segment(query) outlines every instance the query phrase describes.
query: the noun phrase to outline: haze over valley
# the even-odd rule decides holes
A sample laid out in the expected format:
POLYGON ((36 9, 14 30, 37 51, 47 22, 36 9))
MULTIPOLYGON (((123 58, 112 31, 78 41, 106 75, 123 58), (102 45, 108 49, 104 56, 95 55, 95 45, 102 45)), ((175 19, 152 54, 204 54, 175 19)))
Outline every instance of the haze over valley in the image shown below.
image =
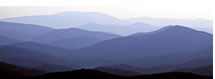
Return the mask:
POLYGON ((6 18, 0 19, 0 73, 6 78, 50 79, 50 78, 57 79, 78 78, 111 79, 172 79, 212 79, 213 75, 213 23, 211 20, 201 19, 178 19, 143 17, 126 19, 122 19, 100 12, 86 12, 68 11, 55 14, 15 17, 6 18))

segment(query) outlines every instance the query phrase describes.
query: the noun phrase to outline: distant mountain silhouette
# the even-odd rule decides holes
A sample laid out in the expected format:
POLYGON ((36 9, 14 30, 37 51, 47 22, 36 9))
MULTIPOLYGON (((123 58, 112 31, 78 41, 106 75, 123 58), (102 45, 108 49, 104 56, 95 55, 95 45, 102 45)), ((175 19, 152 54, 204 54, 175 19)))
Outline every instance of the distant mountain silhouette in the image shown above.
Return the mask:
MULTIPOLYGON (((137 73, 133 73, 133 75, 144 74, 152 74, 157 73, 168 72, 173 71, 178 68, 181 68, 180 65, 166 65, 154 66, 145 68, 137 67, 129 65, 120 64, 120 65, 105 66, 97 67, 95 69, 99 68, 103 68, 98 70, 102 70, 102 69, 106 71, 104 72, 107 72, 112 73, 109 71, 115 69, 118 70, 124 70, 136 72, 137 73)), ((115 74, 120 74, 120 72, 117 73, 116 71, 115 74)), ((129 75, 128 73, 127 75, 129 75)))
POLYGON ((140 73, 138 69, 140 68, 136 67, 133 67, 128 65, 122 64, 118 65, 114 65, 108 66, 102 66, 94 68, 96 70, 97 70, 110 73, 120 75, 137 75, 141 74, 141 71, 140 73))
POLYGON ((149 75, 145 75, 129 76, 122 76, 111 74, 108 73, 95 70, 83 69, 79 70, 73 70, 75 71, 62 72, 50 73, 40 76, 31 78, 34 79, 69 79, 73 78, 80 79, 212 79, 212 77, 208 76, 202 76, 190 73, 180 72, 176 72, 162 73, 149 75))
POLYGON ((124 35, 129 35, 140 32, 150 32, 156 30, 157 30, 160 28, 152 25, 139 22, 136 22, 138 23, 134 23, 129 25, 116 25, 106 24, 102 25, 91 23, 86 24, 78 27, 79 28, 88 30, 97 31, 107 32, 117 34, 122 35, 126 36, 124 35))
MULTIPOLYGON (((18 79, 69 79, 73 78, 80 79, 89 79, 87 78, 94 79, 165 79, 163 78, 168 79, 212 79, 212 76, 205 76, 197 75, 192 73, 182 72, 175 72, 161 73, 146 75, 136 75, 132 76, 130 75, 126 75, 120 76, 122 75, 117 75, 100 71, 89 69, 85 69, 77 70, 62 72, 47 73, 44 71, 36 69, 25 68, 20 66, 17 66, 1 62, 0 63, 0 73, 2 78, 11 79, 9 78, 18 79)), ((211 69, 211 66, 210 67, 211 69)))
POLYGON ((37 35, 53 30, 53 29, 48 27, 36 25, 28 24, 14 23, 8 22, 4 22, 0 21, 0 33, 1 31, 0 35, 3 36, 16 40, 28 40, 37 35))
MULTIPOLYGON (((144 74, 160 73, 163 72, 170 72, 174 71, 178 69, 185 69, 183 68, 188 69, 194 69, 199 68, 210 65, 214 62, 213 61, 211 58, 213 57, 208 57, 210 58, 204 58, 196 59, 186 62, 182 64, 176 64, 172 65, 168 64, 170 65, 167 64, 156 66, 149 67, 140 69, 138 70, 140 71, 144 74)), ((193 72, 191 71, 183 71, 186 72, 193 72)), ((204 74, 198 73, 201 75, 206 75, 204 74)), ((211 71, 207 72, 205 73, 211 73, 209 72, 211 71)))
MULTIPOLYGON (((210 57, 200 58, 189 61, 182 64, 182 67, 187 68, 197 68, 210 65, 213 64, 213 57, 212 56, 210 57)), ((210 52, 212 52, 212 47, 211 50, 210 52)))
POLYGON ((127 21, 121 20, 117 18, 101 13, 97 12, 64 12, 62 13, 58 13, 53 15, 49 15, 33 16, 27 16, 15 18, 13 18, 1 19, 4 21, 13 22, 24 23, 31 24, 35 24, 49 26, 55 28, 67 28, 77 26, 88 23, 92 23, 105 24, 123 24, 127 23, 127 21))
POLYGON ((213 69, 213 40, 212 29, 213 24, 210 20, 198 19, 183 20, 175 19, 136 18, 123 20, 98 12, 65 12, 52 15, 28 16, 13 18, 8 18, 0 20, 0 78, 13 79, 19 78, 30 79, 66 79, 75 78, 80 79, 84 78, 89 79, 212 79, 213 69), (80 69, 82 68, 91 68, 89 69, 80 69), (49 72, 51 73, 44 74, 44 73, 49 72), (55 28, 61 28, 59 29, 53 29, 55 28), (81 70, 74 70, 79 69, 81 70))
POLYGON ((167 64, 156 66, 149 67, 145 68, 138 67, 124 64, 114 65, 110 65, 102 66, 94 68, 94 69, 110 73, 112 73, 120 75, 130 75, 147 74, 152 74, 166 72, 178 71, 183 72, 191 72, 196 73, 200 75, 207 75, 211 76, 212 70, 213 70, 211 64, 213 63, 212 60, 213 59, 196 59, 194 62, 193 60, 182 64, 169 65, 167 64), (200 69, 200 71, 196 70, 199 69, 200 69), (196 62, 199 61, 198 63, 196 62), (211 63, 208 63, 209 62, 211 63))
POLYGON ((82 48, 96 43, 101 41, 111 39, 121 37, 118 35, 108 33, 100 32, 89 31, 76 28, 71 28, 69 29, 59 29, 48 32, 40 35, 36 37, 34 37, 33 41, 40 42, 40 43, 44 43, 56 46, 68 48, 74 49, 77 48, 82 48))
POLYGON ((49 43, 49 45, 51 45, 61 47, 72 49, 77 49, 86 47, 92 45, 101 41, 103 41, 103 40, 92 37, 89 37, 85 36, 87 37, 83 36, 84 37, 80 36, 82 37, 77 37, 65 39, 60 40, 49 43))
POLYGON ((108 65, 113 65, 118 63, 131 64, 138 66, 143 66, 147 67, 163 64, 181 64, 194 59, 201 57, 212 57, 212 53, 211 49, 212 45, 212 35, 208 33, 194 30, 186 27, 180 26, 168 26, 157 31, 151 32, 152 33, 136 36, 130 36, 118 38, 100 42, 98 43, 85 48, 80 49, 75 51, 77 53, 73 53, 69 56, 71 56, 71 60, 75 60, 80 62, 78 63, 85 63, 83 64, 89 66, 108 65))
POLYGON ((0 45, 5 45, 14 43, 19 42, 20 42, 20 41, 9 38, 4 36, 0 36, 0 45))
POLYGON ((59 55, 57 58, 56 55, 52 55, 48 53, 34 50, 29 49, 25 48, 18 47, 12 46, 0 46, 0 60, 11 64, 19 65, 25 67, 33 67, 43 64, 59 64, 61 65, 70 64, 63 59, 65 58, 63 58, 59 55))
POLYGON ((31 76, 36 76, 41 75, 47 72, 45 72, 45 71, 37 69, 26 68, 19 66, 14 65, 5 63, 4 62, 0 62, 0 72, 1 76, 0 77, 5 79, 9 79, 10 77, 10 79, 19 78, 31 76))
POLYGON ((35 68, 47 71, 48 72, 56 72, 69 71, 73 70, 73 68, 68 66, 61 65, 51 64, 43 64, 33 67, 35 68))
POLYGON ((189 26, 189 28, 192 28, 198 30, 205 31, 211 33, 213 33, 213 22, 211 20, 199 19, 174 19, 162 18, 158 19, 160 18, 145 17, 141 17, 139 18, 135 18, 127 19, 128 21, 135 22, 141 22, 154 25, 155 26, 159 26, 161 27, 174 24, 178 25, 189 26))
POLYGON ((213 65, 212 64, 204 67, 192 68, 181 68, 174 71, 187 72, 191 72, 202 75, 213 76, 213 65))
MULTIPOLYGON (((212 53, 213 54, 212 50, 213 51, 212 47, 209 48, 205 48, 207 49, 193 51, 187 52, 172 53, 164 56, 165 55, 159 56, 155 56, 143 58, 142 60, 145 60, 150 59, 150 61, 146 61, 142 63, 142 65, 147 64, 148 66, 149 67, 155 65, 160 65, 164 64, 163 65, 167 64, 174 65, 183 64, 184 67, 195 67, 204 66, 212 63, 212 60, 211 60, 213 57, 212 53), (157 63, 151 63, 154 62, 155 62, 157 63), (199 62, 197 61, 200 60, 199 62), (155 61, 160 61, 158 62, 155 61), (202 59, 204 60, 201 60, 202 59)), ((171 69, 171 67, 169 68, 168 66, 167 68, 171 69)), ((166 70, 168 69, 163 69, 166 70)))
POLYGON ((63 56, 72 51, 72 50, 64 48, 53 46, 48 45, 34 42, 22 42, 18 43, 14 43, 9 45, 12 46, 17 47, 24 48, 37 51, 42 52, 45 54, 52 55, 53 56, 57 56, 55 57, 60 56, 58 57, 63 56))
MULTIPOLYGON (((133 74, 138 74, 142 73, 143 69, 145 72, 144 68, 134 66, 125 64, 117 64, 115 65, 107 65, 96 67, 95 68, 95 69, 100 68, 114 69, 122 70, 126 70, 135 72, 137 72, 133 74)), ((104 71, 107 72, 109 71, 104 71)), ((116 72, 115 74, 117 74, 116 72)))
MULTIPOLYGON (((133 18, 129 19, 125 19, 123 20, 109 15, 98 12, 61 12, 63 13, 59 13, 51 15, 47 15, 31 16, 27 16, 11 18, 1 19, 1 21, 13 22, 20 23, 34 24, 39 25, 48 26, 54 28, 66 28, 75 27, 89 23, 104 24, 124 25, 128 25, 134 23, 141 22, 152 25, 161 27, 174 24, 188 26, 191 28, 204 31, 211 33, 213 33, 213 25, 212 21, 203 19, 163 19, 147 17, 133 18)), ((123 31, 120 32, 124 33, 123 31)))

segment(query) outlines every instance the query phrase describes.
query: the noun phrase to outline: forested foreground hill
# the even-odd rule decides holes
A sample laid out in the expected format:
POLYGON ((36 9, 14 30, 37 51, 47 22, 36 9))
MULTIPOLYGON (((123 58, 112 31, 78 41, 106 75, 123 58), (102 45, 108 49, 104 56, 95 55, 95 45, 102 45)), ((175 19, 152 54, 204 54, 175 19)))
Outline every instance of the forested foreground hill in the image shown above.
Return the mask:
POLYGON ((10 64, 2 62, 0 62, 0 79, 10 79, 19 78, 28 77, 41 75, 47 73, 45 71, 37 69, 29 68, 27 68, 23 67, 10 64))
POLYGON ((174 72, 158 73, 147 75, 127 75, 118 75, 105 72, 100 71, 93 69, 82 69, 70 71, 62 72, 54 72, 48 73, 44 71, 36 69, 26 68, 19 66, 14 65, 5 63, 4 62, 0 62, 0 75, 1 79, 211 79, 214 77, 210 76, 203 76, 187 72, 174 72))
POLYGON ((108 73, 95 70, 85 69, 80 69, 82 70, 77 70, 65 72, 63 72, 49 73, 44 75, 35 77, 30 77, 33 79, 212 79, 212 77, 208 76, 202 76, 191 73, 185 72, 175 72, 161 73, 148 75, 144 75, 128 76, 123 76, 111 74, 108 73))
POLYGON ((143 75, 127 76, 123 76, 119 75, 111 74, 108 73, 95 70, 81 69, 83 70, 79 70, 63 72, 48 73, 44 75, 38 76, 28 76, 18 74, 20 73, 13 74, 9 74, 1 73, 1 79, 32 79, 213 79, 213 77, 211 76, 205 76, 197 75, 192 73, 186 72, 174 72, 160 73, 148 75, 143 75))

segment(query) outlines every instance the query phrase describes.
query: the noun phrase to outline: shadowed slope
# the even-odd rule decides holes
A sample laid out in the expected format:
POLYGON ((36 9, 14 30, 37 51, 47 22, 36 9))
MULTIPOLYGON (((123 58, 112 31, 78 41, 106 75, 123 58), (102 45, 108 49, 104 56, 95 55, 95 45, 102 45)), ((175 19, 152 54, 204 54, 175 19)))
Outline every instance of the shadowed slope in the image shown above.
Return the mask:
POLYGON ((213 36, 211 34, 204 32, 194 30, 186 27, 180 26, 169 26, 156 31, 146 34, 134 36, 130 36, 113 39, 104 41, 98 43, 85 48, 84 48, 74 51, 77 52, 70 55, 71 57, 77 59, 75 60, 79 60, 83 61, 77 63, 83 63, 89 66, 90 65, 94 66, 103 65, 112 65, 121 63, 126 64, 132 64, 142 66, 150 65, 148 66, 163 64, 181 64, 199 57, 211 57, 212 55, 211 49, 213 36), (158 63, 154 63, 152 62, 157 62, 158 63))
POLYGON ((3 78, 14 78, 19 77, 32 76, 36 76, 41 75, 45 73, 46 72, 41 70, 35 69, 25 68, 20 66, 16 66, 11 64, 3 63, 5 62, 0 62, 0 75, 1 73, 0 77, 3 78))
MULTIPOLYGON (((22 66, 27 67, 32 67, 43 64, 66 64, 66 61, 62 58, 54 56, 48 53, 35 50, 33 50, 25 48, 18 47, 12 46, 0 46, 0 60, 5 62, 13 64, 22 66)), ((69 64, 68 61, 67 64, 69 64)))
POLYGON ((122 76, 111 74, 105 72, 95 71, 97 70, 81 69, 83 70, 78 70, 66 72, 62 72, 52 73, 46 74, 42 76, 35 77, 32 79, 69 79, 73 78, 78 79, 212 79, 212 77, 203 76, 197 75, 191 73, 175 72, 164 73, 148 75, 131 76, 122 76))
POLYGON ((181 68, 174 71, 188 72, 192 72, 198 74, 212 76, 213 74, 213 65, 209 65, 207 66, 195 68, 181 68))
POLYGON ((3 36, 0 36, 0 45, 5 45, 15 43, 20 41, 16 40, 3 36))
POLYGON ((113 34, 101 32, 97 32, 84 30, 76 28, 72 28, 68 29, 59 29, 48 32, 40 35, 36 37, 35 36, 33 41, 41 43, 46 43, 44 44, 52 45, 60 47, 68 48, 72 49, 76 49, 86 47, 88 46, 102 41, 116 38, 121 37, 121 36, 113 34))
POLYGON ((53 30, 54 29, 43 26, 36 25, 30 24, 14 23, 0 21, 0 33, 1 31, 0 35, 4 36, 17 40, 29 40, 33 37, 46 32, 53 30))

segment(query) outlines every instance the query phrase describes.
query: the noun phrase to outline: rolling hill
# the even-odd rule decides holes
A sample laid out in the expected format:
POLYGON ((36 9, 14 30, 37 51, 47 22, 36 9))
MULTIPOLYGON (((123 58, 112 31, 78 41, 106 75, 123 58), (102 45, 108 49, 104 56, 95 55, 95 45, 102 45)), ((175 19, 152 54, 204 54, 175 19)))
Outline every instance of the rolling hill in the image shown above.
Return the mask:
POLYGON ((60 57, 65 55, 71 52, 72 50, 64 48, 53 46, 48 45, 34 42, 21 42, 19 43, 15 43, 8 45, 10 46, 22 48, 24 48, 36 51, 43 52, 45 54, 49 54, 47 55, 58 57, 59 56, 60 57))
POLYGON ((51 45, 65 48, 72 49, 77 49, 86 47, 97 43, 101 41, 104 41, 93 37, 88 37, 82 36, 84 37, 80 36, 82 37, 77 37, 65 39, 59 40, 58 40, 47 44, 51 45))
POLYGON ((63 56, 58 55, 60 56, 53 55, 49 53, 44 52, 37 50, 33 50, 25 48, 18 47, 12 46, 0 46, 0 60, 7 63, 18 65, 25 67, 32 67, 32 68, 39 65, 46 64, 54 64, 59 65, 57 64, 61 65, 72 64, 65 61, 65 59, 61 57, 63 56))
POLYGON ((85 48, 82 48, 75 51, 70 55, 72 59, 77 61, 78 63, 82 63, 87 66, 109 65, 120 64, 132 64, 138 66, 142 66, 147 67, 163 64, 181 64, 191 60, 203 57, 212 57, 212 35, 208 33, 194 30, 186 27, 180 26, 169 26, 159 30, 145 34, 136 36, 130 36, 113 39, 104 41, 98 43, 85 48))
POLYGON ((3 36, 16 40, 24 41, 29 40, 33 37, 46 32, 53 30, 54 29, 44 26, 43 26, 28 24, 16 23, 6 22, 0 21, 0 33, 1 31, 0 35, 3 36))
POLYGON ((33 16, 27 16, 15 18, 10 18, 2 19, 2 21, 13 22, 21 23, 34 24, 40 25, 47 26, 54 28, 70 28, 76 26, 82 25, 83 24, 90 23, 107 24, 123 24, 127 23, 127 21, 121 20, 117 18, 101 13, 97 12, 61 12, 63 13, 58 13, 53 15, 49 15, 33 16))
POLYGON ((119 75, 126 75, 124 76, 129 75, 138 75, 142 73, 138 71, 140 70, 135 70, 139 68, 138 67, 134 67, 127 65, 120 64, 120 65, 105 66, 102 66, 94 68, 96 70, 103 71, 101 72, 106 72, 119 75))
POLYGON ((149 24, 156 26, 160 26, 161 27, 174 24, 178 25, 189 26, 189 28, 190 28, 203 31, 210 33, 213 33, 213 24, 212 20, 202 19, 201 18, 195 19, 174 19, 164 18, 160 18, 144 17, 140 17, 138 18, 133 18, 127 19, 127 21, 134 22, 141 22, 149 24))
MULTIPOLYGON (((176 19, 160 18, 144 17, 125 19, 120 19, 103 13, 97 12, 61 12, 63 13, 59 13, 51 15, 47 15, 31 16, 25 16, 21 17, 9 18, 1 19, 1 21, 12 22, 30 24, 34 24, 38 25, 47 26, 54 28, 68 28, 75 27, 90 23, 95 23, 101 25, 106 24, 116 25, 128 25, 134 23, 142 22, 148 24, 161 27, 169 25, 177 24, 178 25, 189 26, 189 28, 192 28, 198 30, 205 31, 211 33, 212 33, 213 30, 212 29, 213 24, 212 21, 203 19, 176 19)), ((117 32, 117 29, 116 31, 113 32, 117 32)), ((93 26, 92 28, 94 28, 93 26)), ((124 29, 123 27, 122 29, 124 29)), ((106 30, 108 30, 107 28, 106 30)))
POLYGON ((122 64, 116 65, 111 65, 101 66, 94 68, 93 69, 106 72, 120 75, 131 75, 148 74, 148 75, 151 74, 167 72, 190 72, 195 73, 201 75, 213 76, 212 75, 213 71, 212 62, 213 64, 212 59, 197 59, 195 60, 189 61, 185 63, 181 64, 173 64, 175 65, 166 64, 157 66, 153 66, 144 68, 131 65, 122 64))
POLYGON ((147 75, 128 76, 122 76, 108 73, 95 70, 86 69, 82 69, 80 70, 73 70, 75 71, 62 72, 50 73, 40 76, 34 77, 31 79, 69 79, 73 78, 80 79, 212 79, 212 77, 208 76, 202 76, 190 73, 180 72, 176 72, 162 73, 147 75))
POLYGON ((6 79, 13 78, 11 79, 26 77, 32 76, 36 76, 41 75, 46 73, 46 72, 42 70, 29 68, 25 68, 23 67, 10 64, 2 62, 0 62, 0 72, 1 76, 0 77, 6 79))
POLYGON ((33 41, 32 39, 32 41, 46 44, 51 45, 62 47, 73 49, 77 48, 81 48, 86 47, 90 45, 94 44, 98 42, 110 39, 121 37, 121 36, 113 34, 101 32, 97 32, 84 30, 76 28, 70 28, 68 29, 59 29, 48 32, 40 35, 36 37, 35 36, 33 41))
POLYGON ((135 23, 127 25, 120 25, 102 24, 104 25, 98 24, 90 23, 82 25, 76 28, 86 29, 84 30, 98 31, 112 33, 121 35, 125 36, 140 32, 149 32, 154 31, 159 29, 160 28, 149 24, 138 22, 136 23, 135 23))
POLYGON ((48 72, 57 72, 70 71, 75 69, 69 66, 60 65, 52 64, 43 64, 33 67, 35 68, 47 71, 48 72))
POLYGON ((195 68, 180 68, 175 70, 175 71, 182 72, 191 72, 197 74, 209 76, 213 76, 213 65, 212 64, 207 66, 195 68))
POLYGON ((20 42, 20 41, 9 38, 4 36, 0 36, 0 45, 5 45, 15 43, 20 42))

